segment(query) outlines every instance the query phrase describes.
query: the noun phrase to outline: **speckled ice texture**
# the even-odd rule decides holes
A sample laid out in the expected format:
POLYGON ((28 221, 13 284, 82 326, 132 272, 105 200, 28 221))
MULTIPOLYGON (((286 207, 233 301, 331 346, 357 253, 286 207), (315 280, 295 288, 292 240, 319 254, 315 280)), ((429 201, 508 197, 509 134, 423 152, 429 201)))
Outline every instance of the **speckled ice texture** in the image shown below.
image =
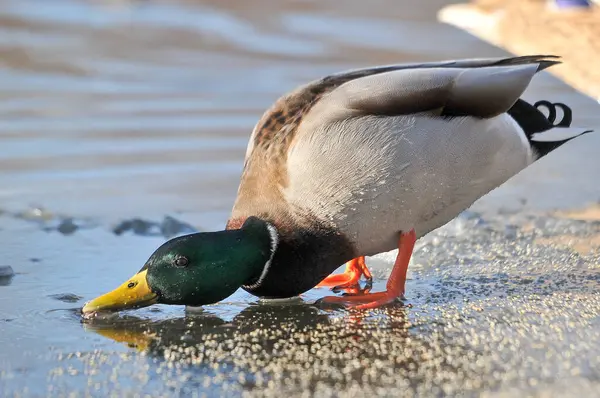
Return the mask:
MULTIPOLYGON (((167 395, 196 396, 308 396, 312 394, 319 396, 515 396, 592 396, 598 392, 600 371, 600 307, 599 280, 600 252, 597 246, 600 224, 596 221, 578 221, 543 215, 510 215, 484 216, 468 211, 448 225, 419 240, 412 265, 405 302, 384 309, 367 312, 321 307, 312 304, 328 291, 312 290, 300 300, 267 304, 247 295, 185 314, 161 307, 96 319, 82 325, 88 340, 78 352, 50 347, 39 354, 30 371, 35 374, 45 368, 46 389, 56 396, 72 392, 79 395, 112 393, 121 396, 167 395)), ((0 388, 11 393, 32 391, 26 382, 27 370, 7 367, 0 371, 0 388)), ((367 260, 377 280, 374 290, 382 289, 395 254, 390 252, 367 260)), ((66 317, 74 328, 78 328, 78 315, 74 312, 66 317)))

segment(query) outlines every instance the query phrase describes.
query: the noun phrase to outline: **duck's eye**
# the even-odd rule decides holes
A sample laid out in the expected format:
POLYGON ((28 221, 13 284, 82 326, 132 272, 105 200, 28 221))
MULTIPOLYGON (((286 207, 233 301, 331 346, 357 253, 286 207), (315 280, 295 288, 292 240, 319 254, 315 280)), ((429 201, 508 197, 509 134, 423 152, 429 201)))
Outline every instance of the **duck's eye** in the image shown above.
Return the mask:
POLYGON ((137 282, 132 281, 128 283, 127 287, 131 289, 132 288, 134 288, 137 284, 137 282))
POLYGON ((187 266, 189 262, 187 258, 183 256, 179 256, 181 257, 177 257, 174 262, 174 265, 178 267, 183 267, 187 266))

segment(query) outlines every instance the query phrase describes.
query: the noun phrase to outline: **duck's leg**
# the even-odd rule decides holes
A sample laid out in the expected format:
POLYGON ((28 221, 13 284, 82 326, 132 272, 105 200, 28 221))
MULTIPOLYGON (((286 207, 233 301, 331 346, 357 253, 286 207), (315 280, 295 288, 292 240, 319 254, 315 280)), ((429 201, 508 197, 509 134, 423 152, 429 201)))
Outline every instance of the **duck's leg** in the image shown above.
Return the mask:
POLYGON ((327 277, 316 286, 319 287, 332 287, 336 289, 348 288, 357 285, 362 275, 364 275, 368 282, 372 280, 372 276, 366 265, 364 255, 351 260, 346 263, 346 268, 344 273, 331 275, 327 277))
POLYGON ((349 305, 359 309, 369 309, 378 307, 392 302, 404 295, 406 278, 409 263, 414 247, 416 240, 416 234, 414 230, 405 233, 401 233, 398 244, 398 254, 390 276, 387 282, 386 291, 382 292, 351 296, 336 296, 326 297, 322 300, 327 303, 340 303, 349 305))

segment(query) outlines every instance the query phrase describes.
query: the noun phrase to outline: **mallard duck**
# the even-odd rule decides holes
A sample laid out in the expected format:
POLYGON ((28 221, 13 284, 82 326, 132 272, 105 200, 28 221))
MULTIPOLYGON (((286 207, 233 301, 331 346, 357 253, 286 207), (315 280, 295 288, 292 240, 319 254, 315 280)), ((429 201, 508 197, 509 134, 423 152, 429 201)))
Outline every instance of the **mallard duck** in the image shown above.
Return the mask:
POLYGON ((536 73, 559 63, 557 56, 533 56, 481 59, 373 67, 331 75, 301 87, 279 99, 259 120, 250 138, 238 193, 225 231, 199 233, 173 238, 158 248, 137 274, 113 291, 85 304, 83 314, 147 306, 156 303, 196 306, 218 302, 241 288, 259 297, 280 298, 296 296, 316 286, 353 286, 363 277, 371 278, 363 258, 398 248, 398 254, 384 292, 329 297, 325 300, 370 309, 393 302, 404 295, 407 269, 416 240, 453 219, 475 201, 554 149, 588 131, 570 128, 571 110, 565 105, 541 101, 533 105, 520 98, 536 73), (346 262, 346 272, 336 275, 330 274, 346 262), (556 124, 556 108, 562 109, 563 119, 556 124))

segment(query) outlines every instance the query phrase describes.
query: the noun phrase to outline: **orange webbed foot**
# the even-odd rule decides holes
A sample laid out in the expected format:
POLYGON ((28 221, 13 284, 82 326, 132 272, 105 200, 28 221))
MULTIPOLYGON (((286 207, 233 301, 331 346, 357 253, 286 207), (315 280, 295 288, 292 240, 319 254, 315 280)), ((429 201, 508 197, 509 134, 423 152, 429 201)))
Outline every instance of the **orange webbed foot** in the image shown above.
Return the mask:
POLYGON ((330 304, 341 304, 358 309, 371 309, 380 307, 395 302, 404 296, 406 277, 409 263, 414 247, 416 240, 416 234, 414 230, 409 231, 411 232, 401 234, 398 244, 398 254, 386 286, 386 291, 382 292, 355 295, 337 296, 330 296, 322 298, 322 302, 330 304))
POLYGON ((327 277, 316 286, 319 287, 333 287, 332 290, 336 290, 352 288, 356 288, 362 276, 364 275, 368 283, 372 282, 372 276, 366 265, 364 256, 358 257, 346 263, 346 268, 344 273, 331 275, 327 277))

